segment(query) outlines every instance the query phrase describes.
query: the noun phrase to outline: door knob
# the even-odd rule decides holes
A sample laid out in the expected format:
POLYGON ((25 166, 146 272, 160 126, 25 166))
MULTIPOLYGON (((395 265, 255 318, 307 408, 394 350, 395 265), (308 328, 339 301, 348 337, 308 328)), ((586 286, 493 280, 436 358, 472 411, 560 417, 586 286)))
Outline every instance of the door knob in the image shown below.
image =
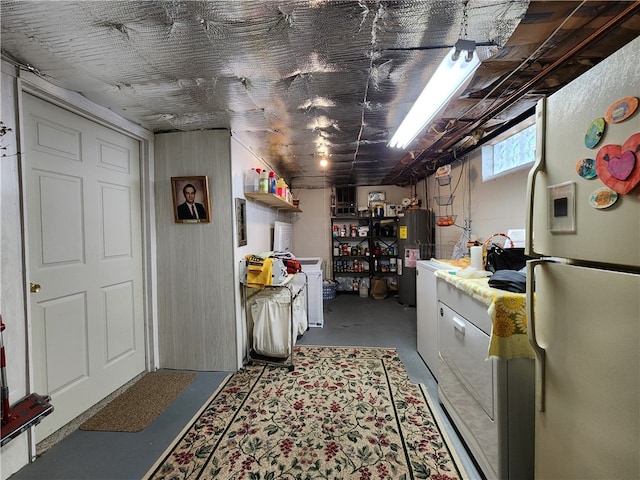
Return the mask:
POLYGON ((33 293, 38 293, 41 289, 41 285, 36 283, 30 283, 30 292, 33 293))

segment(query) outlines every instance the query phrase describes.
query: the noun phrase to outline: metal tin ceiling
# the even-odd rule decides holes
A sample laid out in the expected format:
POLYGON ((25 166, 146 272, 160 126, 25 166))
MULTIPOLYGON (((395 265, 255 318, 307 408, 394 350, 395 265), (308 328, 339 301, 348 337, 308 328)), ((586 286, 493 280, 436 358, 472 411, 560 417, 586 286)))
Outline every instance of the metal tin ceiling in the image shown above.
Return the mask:
POLYGON ((347 1, 327 0, 97 1, 1 1, 0 8, 2 28, 1 46, 4 58, 45 77, 50 83, 78 93, 155 132, 226 128, 296 188, 315 188, 337 185, 407 185, 432 173, 440 164, 449 163, 532 108, 538 98, 547 95, 639 34, 638 2, 530 2, 526 0, 479 0, 347 1), (441 59, 459 38, 475 39, 483 64, 466 92, 448 106, 442 117, 405 151, 388 148, 386 144, 441 59), (587 43, 549 72, 544 71, 576 45, 587 43), (323 157, 330 161, 326 171, 318 165, 323 157))

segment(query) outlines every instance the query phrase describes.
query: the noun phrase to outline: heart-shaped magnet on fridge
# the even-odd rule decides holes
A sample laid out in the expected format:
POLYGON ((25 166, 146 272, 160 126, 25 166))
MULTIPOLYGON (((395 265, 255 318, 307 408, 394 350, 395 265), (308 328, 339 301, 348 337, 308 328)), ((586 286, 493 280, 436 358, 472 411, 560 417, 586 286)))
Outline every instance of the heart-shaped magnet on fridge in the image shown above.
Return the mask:
POLYGON ((626 194, 632 191, 640 182, 640 166, 638 165, 640 152, 640 133, 635 133, 626 140, 622 146, 613 144, 605 145, 599 149, 596 158, 596 169, 598 176, 605 185, 619 194, 626 194))

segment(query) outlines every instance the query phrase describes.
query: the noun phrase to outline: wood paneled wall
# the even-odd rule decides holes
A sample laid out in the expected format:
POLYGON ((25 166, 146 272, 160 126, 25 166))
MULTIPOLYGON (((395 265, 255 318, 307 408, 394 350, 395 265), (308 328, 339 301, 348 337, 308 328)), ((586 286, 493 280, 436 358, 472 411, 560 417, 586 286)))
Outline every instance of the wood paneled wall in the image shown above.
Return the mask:
POLYGON ((230 135, 228 129, 157 134, 155 138, 155 181, 157 237, 158 306, 158 328, 160 368, 229 371, 236 371, 237 345, 235 298, 237 290, 234 280, 233 207, 231 179, 230 135), (171 182, 172 176, 193 176, 208 175, 211 210, 211 223, 181 224, 174 222, 171 182))

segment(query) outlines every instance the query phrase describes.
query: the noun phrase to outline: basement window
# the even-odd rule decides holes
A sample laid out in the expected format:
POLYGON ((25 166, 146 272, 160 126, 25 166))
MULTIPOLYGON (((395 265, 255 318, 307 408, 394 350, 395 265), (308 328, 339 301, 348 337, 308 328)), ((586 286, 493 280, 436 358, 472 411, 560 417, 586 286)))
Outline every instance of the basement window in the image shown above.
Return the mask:
POLYGON ((532 119, 499 136, 494 143, 482 147, 482 173, 483 181, 487 181, 531 166, 534 162, 535 158, 536 136, 536 125, 532 119))
POLYGON ((345 187, 335 187, 335 204, 333 207, 333 216, 350 215, 356 215, 356 205, 357 207, 356 198, 357 192, 356 187, 350 186, 345 187))

